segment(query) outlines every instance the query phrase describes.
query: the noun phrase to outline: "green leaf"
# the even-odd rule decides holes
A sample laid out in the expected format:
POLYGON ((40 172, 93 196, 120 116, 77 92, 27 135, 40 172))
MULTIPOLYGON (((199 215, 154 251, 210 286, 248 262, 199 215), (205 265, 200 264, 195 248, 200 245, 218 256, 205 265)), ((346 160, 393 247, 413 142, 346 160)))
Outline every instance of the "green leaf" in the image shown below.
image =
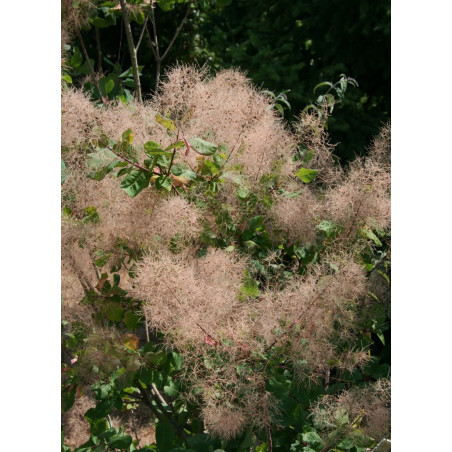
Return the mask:
POLYGON ((144 189, 149 186, 150 180, 152 173, 141 170, 134 170, 124 178, 121 184, 121 187, 129 196, 134 197, 144 189))
POLYGON ((165 175, 158 177, 155 181, 155 185, 157 189, 164 189, 168 191, 171 191, 172 186, 172 182, 171 178, 165 175))
POLYGON ((315 154, 315 151, 311 149, 309 149, 303 157, 302 163, 309 163, 307 162, 311 161, 315 154))
POLYGON ((179 371, 182 367, 183 358, 181 357, 179 353, 175 352, 172 352, 172 360, 174 364, 176 372, 177 371, 179 371))
POLYGON ((333 86, 331 82, 322 82, 318 84, 314 87, 313 92, 315 93, 317 89, 323 86, 328 86, 330 88, 333 86))
POLYGON ((160 351, 158 352, 149 352, 145 354, 146 359, 156 366, 162 366, 167 360, 167 355, 164 351, 160 351))
POLYGON ((171 120, 167 118, 160 116, 162 115, 157 114, 156 117, 157 122, 159 123, 171 131, 175 131, 176 127, 174 122, 171 120))
POLYGON ((249 272, 246 272, 246 277, 244 283, 240 289, 241 297, 243 299, 247 297, 249 297, 254 298, 259 296, 259 285, 257 281, 252 278, 249 272))
POLYGON ((153 141, 149 141, 144 144, 144 148, 146 152, 146 155, 150 157, 163 156, 170 157, 173 155, 169 152, 167 152, 161 148, 161 145, 153 141))
POLYGON ((86 215, 82 220, 83 223, 97 223, 100 219, 99 215, 96 208, 93 206, 89 206, 82 210, 86 213, 86 215))
POLYGON ((175 397, 179 392, 178 388, 174 383, 173 381, 170 381, 169 385, 164 386, 164 391, 167 395, 171 397, 175 397))
POLYGON ((100 181, 109 173, 115 168, 122 163, 112 151, 108 149, 98 149, 97 152, 88 154, 87 159, 87 166, 94 170, 87 174, 89 178, 100 181))
POLYGON ((67 178, 68 175, 66 166, 63 160, 61 158, 61 184, 63 184, 67 178))
POLYGON ((133 132, 130 128, 123 132, 121 137, 123 142, 125 142, 129 145, 131 145, 133 141, 134 137, 133 132))
POLYGON ((156 428, 155 433, 157 448, 163 452, 166 452, 173 443, 175 438, 175 434, 173 428, 169 422, 158 422, 156 428))
POLYGON ((193 149, 196 152, 202 155, 209 156, 214 154, 218 148, 219 147, 214 144, 199 138, 192 138, 188 140, 188 141, 190 145, 193 149))
POLYGON ((370 228, 366 226, 367 227, 360 228, 359 232, 363 237, 371 240, 378 246, 382 246, 382 244, 378 237, 375 234, 370 228))
POLYGON ((83 60, 82 54, 80 52, 78 48, 79 47, 75 47, 73 56, 71 58, 69 63, 71 67, 76 68, 80 66, 83 60))
POLYGON ((295 172, 295 175, 300 178, 303 182, 308 183, 309 183, 314 180, 318 172, 318 170, 314 170, 305 168, 300 168, 299 170, 295 172))
POLYGON ((140 317, 134 313, 129 311, 127 311, 124 316, 124 322, 127 328, 132 331, 136 328, 140 320, 140 317))
POLYGON ((111 304, 107 305, 106 312, 106 316, 108 320, 116 322, 120 322, 123 318, 124 312, 124 310, 119 304, 115 303, 109 303, 111 304))
POLYGON ((145 15, 143 11, 139 11, 131 15, 131 19, 133 20, 140 25, 141 25, 144 23, 145 19, 145 15))
POLYGON ((178 141, 176 142, 171 144, 164 149, 164 151, 167 151, 173 149, 180 149, 185 147, 186 146, 184 141, 178 141))
POLYGON ((65 73, 62 77, 62 81, 63 79, 66 83, 71 84, 72 84, 72 79, 70 75, 66 74, 65 73))
POLYGON ((110 252, 102 250, 97 250, 94 254, 96 258, 95 263, 95 264, 97 267, 101 267, 105 265, 108 261, 112 254, 110 252))
POLYGON ((237 191, 237 196, 239 199, 246 200, 250 194, 250 193, 247 189, 243 188, 239 188, 237 191))
POLYGON ((185 177, 190 180, 195 180, 197 176, 196 175, 193 171, 189 169, 182 164, 178 163, 173 165, 170 172, 176 176, 181 176, 185 177))
POLYGON ((319 435, 315 432, 306 432, 308 433, 303 433, 302 436, 303 441, 304 441, 309 444, 309 446, 315 449, 315 450, 319 450, 323 448, 323 441, 319 435))
POLYGON ((110 439, 107 443, 109 445, 110 449, 119 449, 123 450, 129 448, 129 447, 132 443, 132 437, 121 432, 110 439))
POLYGON ((332 222, 325 220, 318 225, 319 230, 324 232, 327 237, 331 237, 337 234, 342 228, 338 225, 332 222))
POLYGON ((99 85, 99 88, 101 92, 102 96, 106 97, 110 91, 111 92, 113 89, 115 84, 113 79, 108 77, 103 77, 98 80, 99 85))
POLYGON ((161 9, 166 12, 171 10, 173 9, 175 4, 175 0, 158 0, 158 4, 161 9))

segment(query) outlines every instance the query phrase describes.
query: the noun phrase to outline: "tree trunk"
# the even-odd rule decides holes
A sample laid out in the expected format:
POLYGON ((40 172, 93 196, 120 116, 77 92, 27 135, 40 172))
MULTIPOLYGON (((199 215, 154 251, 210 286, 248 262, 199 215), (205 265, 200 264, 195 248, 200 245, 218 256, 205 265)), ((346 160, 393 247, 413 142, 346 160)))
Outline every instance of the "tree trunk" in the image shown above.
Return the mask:
POLYGON ((141 89, 136 51, 133 40, 132 32, 129 19, 128 10, 126 5, 125 0, 120 0, 122 12, 128 45, 130 54, 134 80, 135 90, 134 94, 136 99, 141 103, 142 102, 141 89))

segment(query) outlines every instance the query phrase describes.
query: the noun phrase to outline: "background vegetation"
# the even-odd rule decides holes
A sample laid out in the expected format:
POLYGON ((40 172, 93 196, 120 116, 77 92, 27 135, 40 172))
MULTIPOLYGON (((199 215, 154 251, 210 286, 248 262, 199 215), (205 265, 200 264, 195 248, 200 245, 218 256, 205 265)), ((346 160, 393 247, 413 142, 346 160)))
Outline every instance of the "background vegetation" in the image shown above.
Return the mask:
POLYGON ((273 2, 207 1, 161 0, 157 2, 65 0, 62 4, 62 219, 63 291, 62 356, 63 450, 262 451, 386 450, 389 446, 390 306, 390 130, 388 84, 388 69, 389 7, 361 1, 354 10, 345 9, 342 2, 273 2), (257 86, 231 66, 244 68, 257 86), (202 69, 180 63, 207 63, 202 69))

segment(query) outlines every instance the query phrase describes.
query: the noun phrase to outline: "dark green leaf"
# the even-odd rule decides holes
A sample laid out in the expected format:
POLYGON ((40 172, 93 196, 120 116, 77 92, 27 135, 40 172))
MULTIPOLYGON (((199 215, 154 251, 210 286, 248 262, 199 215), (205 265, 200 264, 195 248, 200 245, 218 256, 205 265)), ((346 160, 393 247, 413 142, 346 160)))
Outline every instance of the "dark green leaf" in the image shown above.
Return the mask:
POLYGON ((121 187, 129 196, 134 197, 144 189, 148 187, 150 182, 151 174, 150 172, 146 172, 143 170, 134 170, 124 178, 121 184, 121 187))
POLYGON ((116 435, 110 438, 108 442, 107 443, 111 449, 122 449, 120 450, 127 449, 132 443, 132 437, 129 435, 125 434, 121 432, 116 435))
POLYGON ((140 318, 139 316, 132 312, 128 311, 127 311, 124 316, 124 322, 127 328, 132 331, 136 328, 139 322, 140 318))
POLYGON ((83 59, 82 55, 77 47, 74 48, 74 53, 69 63, 71 67, 76 68, 80 66, 83 60, 83 59))
POLYGON ((169 422, 158 422, 156 428, 155 433, 156 439, 156 443, 159 449, 163 452, 167 451, 174 441, 175 437, 174 429, 169 422))
POLYGON ((108 320, 116 322, 120 322, 123 318, 124 312, 124 310, 119 304, 115 303, 110 303, 106 308, 106 316, 108 320))
POLYGON ((161 351, 157 352, 150 352, 146 353, 146 359, 156 366, 162 366, 167 360, 167 356, 165 352, 161 351))

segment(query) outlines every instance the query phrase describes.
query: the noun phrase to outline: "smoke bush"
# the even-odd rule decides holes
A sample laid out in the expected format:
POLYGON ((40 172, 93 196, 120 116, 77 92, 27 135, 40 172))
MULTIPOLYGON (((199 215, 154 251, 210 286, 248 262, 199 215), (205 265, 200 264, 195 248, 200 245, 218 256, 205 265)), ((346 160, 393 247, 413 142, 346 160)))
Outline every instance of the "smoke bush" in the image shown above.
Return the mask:
MULTIPOLYGON (((269 432, 272 425, 282 425, 283 400, 273 386, 284 370, 298 385, 322 383, 328 389, 330 374, 341 377, 367 365, 371 359, 361 336, 370 292, 378 299, 378 284, 372 273, 390 252, 381 249, 378 264, 368 262, 376 247, 382 248, 390 227, 390 125, 385 126, 370 146, 368 158, 358 158, 343 170, 335 163, 332 146, 318 116, 303 114, 291 130, 272 110, 270 97, 260 93, 239 70, 224 70, 210 77, 205 70, 180 65, 171 70, 153 101, 142 104, 110 104, 99 110, 82 93, 71 89, 62 92, 62 132, 63 156, 70 175, 62 188, 63 220, 63 298, 66 306, 82 297, 86 306, 85 319, 107 313, 103 324, 126 328, 144 341, 144 332, 149 328, 168 351, 180 354, 184 362, 178 372, 184 398, 197 404, 208 433, 224 439, 235 438, 251 426, 269 432), (108 159, 93 171, 91 162, 105 154, 108 159), (193 143, 201 142, 205 148, 201 153, 193 143), (141 333, 138 326, 141 318, 146 320, 141 333), (111 285, 108 272, 115 274, 111 285)), ((322 398, 314 415, 326 423, 336 409, 346 409, 351 417, 359 415, 368 435, 386 435, 386 392, 381 382, 372 389, 322 398)), ((93 378, 92 367, 101 362, 102 377, 126 365, 135 358, 144 371, 148 361, 134 345, 125 350, 119 331, 96 328, 93 322, 79 366, 86 379, 93 378)), ((151 353, 153 366, 160 359, 151 353)), ((78 320, 83 313, 73 311, 78 320)))

